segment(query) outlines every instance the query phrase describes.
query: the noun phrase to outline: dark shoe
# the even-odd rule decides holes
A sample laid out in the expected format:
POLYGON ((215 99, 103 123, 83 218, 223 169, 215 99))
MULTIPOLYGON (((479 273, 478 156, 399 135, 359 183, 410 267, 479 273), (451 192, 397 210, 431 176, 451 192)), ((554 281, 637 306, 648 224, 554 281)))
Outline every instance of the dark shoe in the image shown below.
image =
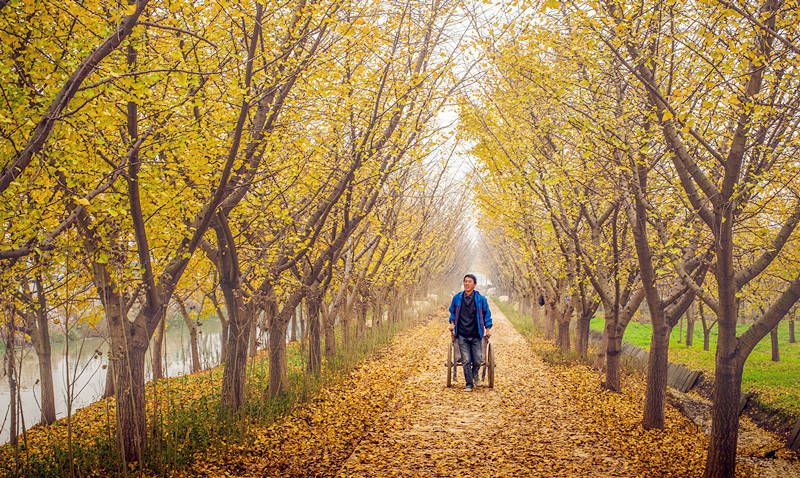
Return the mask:
POLYGON ((473 385, 466 385, 465 390, 465 391, 470 392, 474 391, 473 390, 473 385))

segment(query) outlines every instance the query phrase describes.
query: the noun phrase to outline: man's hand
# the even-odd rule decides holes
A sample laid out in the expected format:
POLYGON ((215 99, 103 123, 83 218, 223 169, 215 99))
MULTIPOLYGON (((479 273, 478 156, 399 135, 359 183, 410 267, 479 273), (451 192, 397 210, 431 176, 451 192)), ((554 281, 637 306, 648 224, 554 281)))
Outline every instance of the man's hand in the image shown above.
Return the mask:
POLYGON ((492 335, 491 329, 485 329, 484 334, 484 336, 488 338, 489 337, 492 335))
POLYGON ((449 325, 449 331, 453 332, 455 327, 455 324, 452 322, 450 322, 449 325))

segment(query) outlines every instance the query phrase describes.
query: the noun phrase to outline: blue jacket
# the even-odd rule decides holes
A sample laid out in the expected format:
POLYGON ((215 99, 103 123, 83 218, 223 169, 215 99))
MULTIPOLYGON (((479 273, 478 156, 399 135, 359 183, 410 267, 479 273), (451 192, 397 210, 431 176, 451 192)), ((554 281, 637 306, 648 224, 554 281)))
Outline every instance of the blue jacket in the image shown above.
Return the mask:
MULTIPOLYGON (((477 319, 479 335, 482 338, 484 334, 484 328, 492 328, 492 319, 487 299, 475 290, 473 291, 477 314, 477 319)), ((458 333, 458 318, 462 301, 463 291, 454 295, 449 308, 450 315, 449 322, 455 324, 455 328, 454 332, 457 337, 458 333)))

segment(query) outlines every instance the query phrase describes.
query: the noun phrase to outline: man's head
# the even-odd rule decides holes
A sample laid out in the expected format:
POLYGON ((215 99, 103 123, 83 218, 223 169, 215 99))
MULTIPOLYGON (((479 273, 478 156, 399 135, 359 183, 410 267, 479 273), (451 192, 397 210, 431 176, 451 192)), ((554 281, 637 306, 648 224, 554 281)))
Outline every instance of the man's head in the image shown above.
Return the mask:
POLYGON ((471 293, 474 289, 476 285, 477 281, 476 276, 472 274, 466 274, 463 279, 463 283, 464 289, 467 293, 471 293))

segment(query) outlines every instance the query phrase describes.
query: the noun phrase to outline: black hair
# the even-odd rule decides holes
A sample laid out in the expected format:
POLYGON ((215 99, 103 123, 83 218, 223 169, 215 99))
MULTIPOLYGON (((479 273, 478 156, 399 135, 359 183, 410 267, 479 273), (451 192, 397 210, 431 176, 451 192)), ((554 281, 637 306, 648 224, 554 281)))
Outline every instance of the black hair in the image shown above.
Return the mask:
POLYGON ((472 279, 474 284, 477 284, 477 280, 475 275, 470 273, 467 273, 462 280, 468 278, 468 277, 472 279))

